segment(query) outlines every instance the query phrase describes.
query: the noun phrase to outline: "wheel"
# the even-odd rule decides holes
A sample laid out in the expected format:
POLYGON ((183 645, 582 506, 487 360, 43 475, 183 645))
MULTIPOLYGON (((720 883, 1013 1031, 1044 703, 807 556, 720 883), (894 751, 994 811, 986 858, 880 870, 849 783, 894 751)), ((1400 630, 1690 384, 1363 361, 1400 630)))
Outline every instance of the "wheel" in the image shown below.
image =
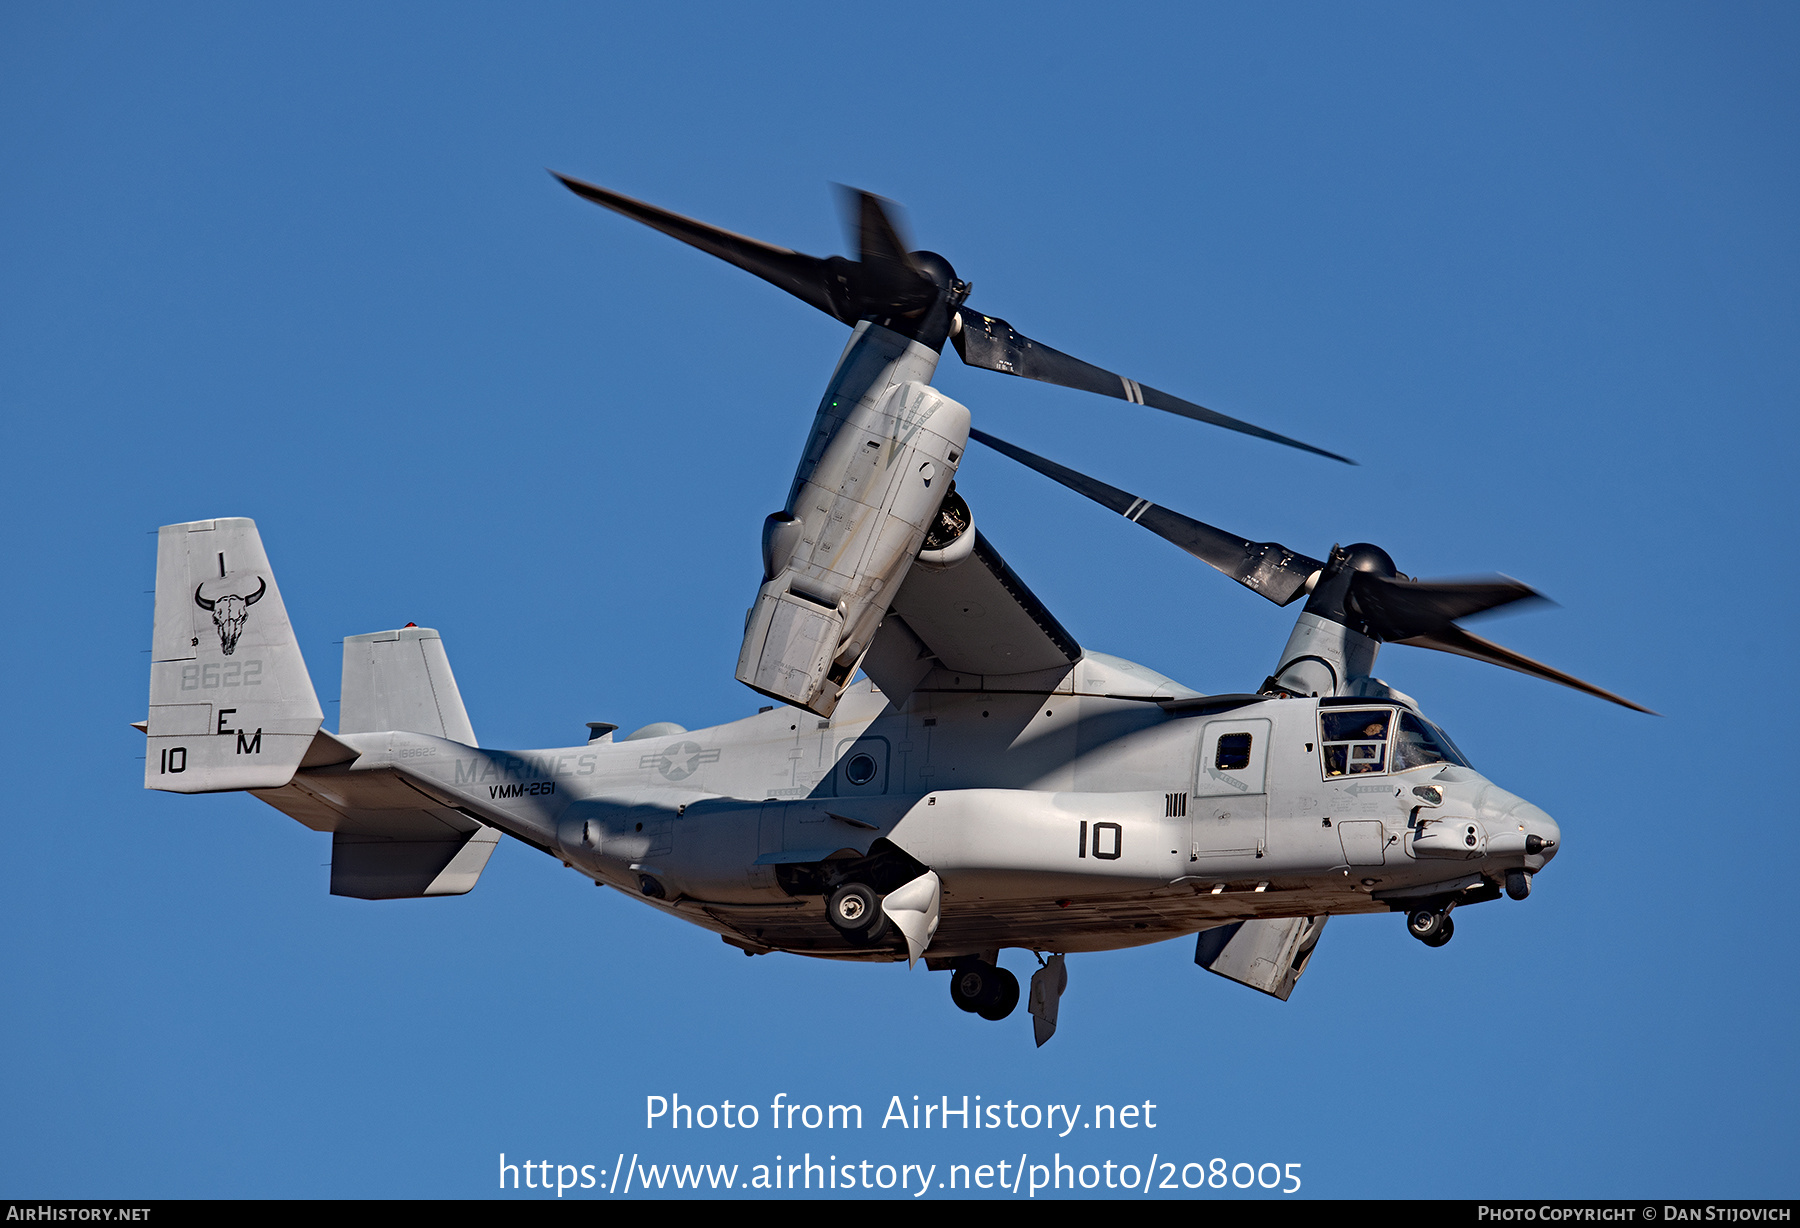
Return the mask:
POLYGON ((885 916, 881 911, 879 898, 871 887, 859 883, 849 883, 841 886, 832 893, 827 902, 827 918, 848 940, 860 944, 869 944, 877 939, 885 927, 885 916))
POLYGON ((1429 947, 1436 948, 1441 947, 1449 942, 1453 936, 1454 930, 1454 924, 1451 918, 1445 915, 1441 926, 1434 935, 1423 940, 1429 947))
POLYGON ((1450 922, 1445 912, 1433 909, 1419 908, 1410 913, 1407 918, 1408 931, 1417 939, 1429 943, 1450 922))
POLYGON ((1002 1020, 1012 1013, 1020 1000, 1021 990, 1017 978, 1009 971, 1003 968, 995 968, 996 978, 999 984, 999 990, 993 1002, 977 1011, 981 1018, 992 1021, 1002 1020))
POLYGON ((1017 981, 997 967, 978 960, 970 960, 953 968, 950 986, 952 1000, 963 1012, 980 1013, 993 1007, 1000 998, 1005 983, 1002 978, 1013 980, 1014 993, 1017 993, 1017 981))

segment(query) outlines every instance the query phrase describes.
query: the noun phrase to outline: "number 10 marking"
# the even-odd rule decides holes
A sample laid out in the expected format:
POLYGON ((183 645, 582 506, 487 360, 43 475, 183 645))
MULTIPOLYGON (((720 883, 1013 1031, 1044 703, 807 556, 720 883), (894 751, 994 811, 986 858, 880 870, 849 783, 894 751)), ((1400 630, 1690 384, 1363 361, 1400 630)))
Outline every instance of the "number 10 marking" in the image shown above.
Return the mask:
POLYGON ((1103 822, 1093 824, 1092 841, 1090 847, 1088 822, 1082 820, 1079 825, 1078 848, 1078 858, 1087 858, 1091 846, 1092 856, 1098 859, 1115 860, 1122 856, 1122 827, 1119 823, 1103 822))

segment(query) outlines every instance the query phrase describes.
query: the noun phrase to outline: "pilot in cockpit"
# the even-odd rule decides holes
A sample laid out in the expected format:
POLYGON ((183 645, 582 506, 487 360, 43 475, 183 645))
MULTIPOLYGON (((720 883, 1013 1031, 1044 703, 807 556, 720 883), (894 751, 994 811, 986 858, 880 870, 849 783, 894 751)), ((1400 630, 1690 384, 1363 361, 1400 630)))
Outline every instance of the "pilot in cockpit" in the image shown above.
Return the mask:
POLYGON ((1385 712, 1322 713, 1326 775, 1333 776, 1379 773, 1386 772, 1386 755, 1391 715, 1385 712))

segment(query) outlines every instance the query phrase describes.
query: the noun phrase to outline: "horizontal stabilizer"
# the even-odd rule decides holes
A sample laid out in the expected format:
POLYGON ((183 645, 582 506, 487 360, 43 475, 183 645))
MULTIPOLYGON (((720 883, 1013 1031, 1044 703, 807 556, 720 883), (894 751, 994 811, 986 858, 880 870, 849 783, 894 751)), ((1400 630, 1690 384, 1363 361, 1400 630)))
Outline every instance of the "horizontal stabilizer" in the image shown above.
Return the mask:
POLYGON ((1198 935, 1195 962, 1206 970, 1286 1001, 1310 959, 1329 916, 1312 917, 1252 920, 1232 923, 1205 930, 1198 935))
POLYGON ((465 894, 472 890, 497 844, 500 832, 484 827, 464 838, 438 841, 395 841, 338 832, 333 835, 330 894, 363 899, 393 899, 465 894))
POLYGON ((402 629, 345 637, 338 732, 343 734, 395 731, 422 733, 471 746, 477 744, 438 631, 410 626, 402 629))
POLYGON ((148 789, 188 793, 279 787, 291 778, 311 746, 323 716, 255 524, 250 519, 220 519, 165 526, 159 532, 145 783, 148 789))
POLYGON ((355 749, 331 735, 320 733, 308 757, 308 765, 282 788, 256 791, 256 797, 312 829, 333 834, 331 893, 370 900, 465 894, 473 888, 499 839, 500 832, 426 794, 393 769, 355 770, 355 749))

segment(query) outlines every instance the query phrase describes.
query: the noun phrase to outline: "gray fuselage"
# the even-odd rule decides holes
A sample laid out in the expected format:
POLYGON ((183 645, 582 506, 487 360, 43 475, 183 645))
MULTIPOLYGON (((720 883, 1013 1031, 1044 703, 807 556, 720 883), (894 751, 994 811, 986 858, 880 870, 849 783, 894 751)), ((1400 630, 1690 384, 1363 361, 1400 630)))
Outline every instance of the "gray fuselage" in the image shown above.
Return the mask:
POLYGON ((1016 947, 1048 952, 1105 950, 1158 941, 1233 920, 1401 910, 1434 900, 1492 898, 1507 870, 1541 870, 1561 837, 1551 817, 1465 766, 1442 760, 1408 768, 1385 736, 1327 761, 1320 715, 1382 723, 1395 739, 1405 704, 1382 700, 1231 697, 1218 705, 1138 665, 1090 652, 1053 687, 1005 692, 960 689, 954 675, 935 676, 896 709, 865 678, 848 689, 831 719, 786 706, 713 728, 538 751, 499 751, 406 732, 343 735, 361 754, 354 764, 302 773, 310 787, 328 791, 332 773, 395 770, 432 797, 537 846, 589 877, 719 933, 738 947, 850 959, 905 959, 903 944, 857 948, 826 922, 823 894, 856 867, 895 863, 934 870, 943 883, 942 922, 930 948, 936 959, 1016 947))

